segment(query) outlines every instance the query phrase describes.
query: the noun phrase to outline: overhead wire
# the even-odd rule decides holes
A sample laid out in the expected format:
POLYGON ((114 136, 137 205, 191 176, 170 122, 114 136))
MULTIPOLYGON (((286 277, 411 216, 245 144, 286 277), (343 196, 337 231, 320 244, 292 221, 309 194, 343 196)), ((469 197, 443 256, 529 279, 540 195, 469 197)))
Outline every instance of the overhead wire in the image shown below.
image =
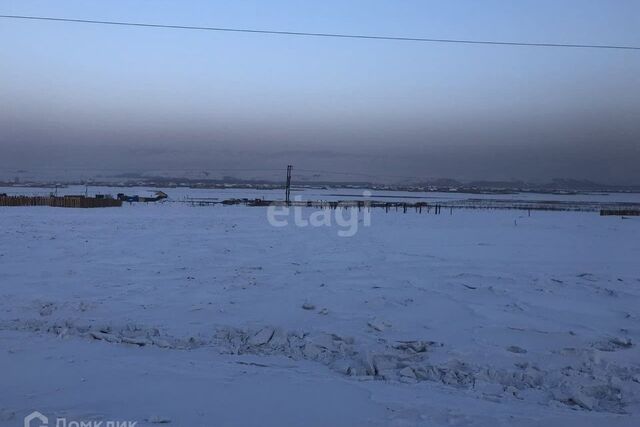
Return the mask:
POLYGON ((150 23, 85 19, 63 18, 44 16, 12 15, 0 15, 0 18, 19 20, 46 21, 62 23, 86 24, 166 29, 222 32, 235 33, 246 33, 260 35, 270 35, 325 38, 353 39, 406 42, 415 42, 449 44, 490 45, 525 47, 556 48, 605 49, 612 50, 640 50, 640 46, 604 44, 562 43, 489 40, 460 39, 416 37, 358 34, 297 31, 271 30, 248 28, 216 27, 150 23))

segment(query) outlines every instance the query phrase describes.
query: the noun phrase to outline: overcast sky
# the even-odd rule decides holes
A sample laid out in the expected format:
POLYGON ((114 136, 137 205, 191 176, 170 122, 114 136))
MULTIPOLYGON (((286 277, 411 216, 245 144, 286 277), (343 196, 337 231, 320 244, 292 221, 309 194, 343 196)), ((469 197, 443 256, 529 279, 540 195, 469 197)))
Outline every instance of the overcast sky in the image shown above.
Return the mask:
MULTIPOLYGON (((88 176, 121 171, 205 171, 241 177, 261 177, 261 169, 283 169, 290 162, 297 168, 423 178, 548 180, 557 177, 640 185, 640 51, 622 51, 413 43, 149 29, 0 19, 0 166, 3 174, 16 175, 18 171, 76 171, 88 176)), ((640 4, 637 0, 431 1, 422 0, 226 1, 89 1, 56 1, 0 0, 0 14, 12 14, 189 25, 421 37, 567 43, 640 45, 640 4)), ((319 174, 317 178, 349 178, 345 175, 319 174)))

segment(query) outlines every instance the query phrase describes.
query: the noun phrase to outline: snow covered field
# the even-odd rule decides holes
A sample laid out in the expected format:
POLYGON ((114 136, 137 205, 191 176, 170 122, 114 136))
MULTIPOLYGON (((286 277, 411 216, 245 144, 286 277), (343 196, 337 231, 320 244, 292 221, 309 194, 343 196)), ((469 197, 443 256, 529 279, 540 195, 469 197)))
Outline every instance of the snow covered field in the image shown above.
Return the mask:
POLYGON ((496 211, 458 211, 437 216, 373 211, 370 227, 361 226, 352 238, 338 238, 338 227, 270 227, 265 209, 239 206, 191 207, 177 202, 90 210, 47 208, 0 208, 0 426, 20 426, 24 416, 36 409, 51 418, 64 417, 70 420, 134 420, 141 426, 165 422, 181 426, 410 426, 415 425, 636 426, 640 420, 640 218, 601 217, 593 213, 496 211))

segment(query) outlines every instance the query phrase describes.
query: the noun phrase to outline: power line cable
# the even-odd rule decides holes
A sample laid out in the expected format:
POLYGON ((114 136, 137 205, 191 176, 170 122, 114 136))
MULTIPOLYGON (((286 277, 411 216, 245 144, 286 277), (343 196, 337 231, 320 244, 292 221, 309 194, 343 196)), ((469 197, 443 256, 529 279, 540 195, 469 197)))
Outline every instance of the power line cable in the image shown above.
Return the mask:
MULTIPOLYGON (((150 169, 136 170, 136 172, 142 174, 176 172, 188 172, 201 174, 204 173, 218 173, 259 172, 266 172, 281 173, 283 169, 273 168, 158 168, 156 169, 150 169)), ((357 176, 371 178, 390 178, 403 179, 422 180, 427 179, 416 176, 365 173, 317 169, 296 168, 296 171, 300 172, 317 174, 330 175, 357 176)), ((130 168, 124 167, 119 168, 113 167, 39 167, 32 171, 77 172, 95 171, 102 172, 117 172, 124 174, 135 172, 130 168)), ((145 178, 145 176, 140 176, 140 178, 145 178)))
POLYGON ((390 175, 382 174, 371 174, 355 172, 330 171, 326 170, 303 169, 298 168, 297 171, 303 172, 332 175, 360 176, 364 177, 375 178, 383 177, 387 178, 410 179, 426 179, 424 178, 419 178, 415 176, 390 175))
MULTIPOLYGON (((200 173, 204 172, 281 172, 281 169, 272 168, 268 169, 262 168, 238 168, 240 169, 230 168, 222 169, 218 168, 212 169, 192 167, 190 168, 164 168, 150 169, 148 168, 141 171, 144 172, 180 172, 178 171, 200 173)), ((113 167, 109 168, 101 167, 81 167, 72 166, 68 167, 40 167, 32 169, 37 171, 42 170, 65 171, 97 171, 106 172, 110 171, 125 172, 130 171, 131 167, 119 167, 121 168, 113 167)))
POLYGON ((541 43, 531 42, 520 42, 485 40, 455 39, 428 38, 354 34, 306 32, 273 30, 266 30, 242 28, 210 27, 145 23, 137 22, 109 21, 81 19, 61 18, 38 16, 12 15, 0 15, 0 18, 24 20, 50 21, 64 23, 76 23, 121 26, 169 29, 226 32, 309 37, 317 37, 351 39, 382 40, 393 41, 461 44, 484 45, 494 45, 528 47, 575 48, 620 50, 640 50, 640 46, 633 46, 598 44, 541 43))

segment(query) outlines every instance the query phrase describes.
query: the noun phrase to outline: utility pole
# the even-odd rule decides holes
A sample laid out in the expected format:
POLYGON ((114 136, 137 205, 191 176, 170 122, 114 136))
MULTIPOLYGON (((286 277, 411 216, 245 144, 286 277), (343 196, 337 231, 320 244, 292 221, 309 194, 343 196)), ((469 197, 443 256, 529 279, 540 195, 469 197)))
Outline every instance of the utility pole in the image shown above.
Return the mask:
POLYGON ((286 185, 285 190, 285 197, 286 205, 289 206, 290 204, 290 196, 291 176, 293 166, 288 164, 287 169, 286 185))

